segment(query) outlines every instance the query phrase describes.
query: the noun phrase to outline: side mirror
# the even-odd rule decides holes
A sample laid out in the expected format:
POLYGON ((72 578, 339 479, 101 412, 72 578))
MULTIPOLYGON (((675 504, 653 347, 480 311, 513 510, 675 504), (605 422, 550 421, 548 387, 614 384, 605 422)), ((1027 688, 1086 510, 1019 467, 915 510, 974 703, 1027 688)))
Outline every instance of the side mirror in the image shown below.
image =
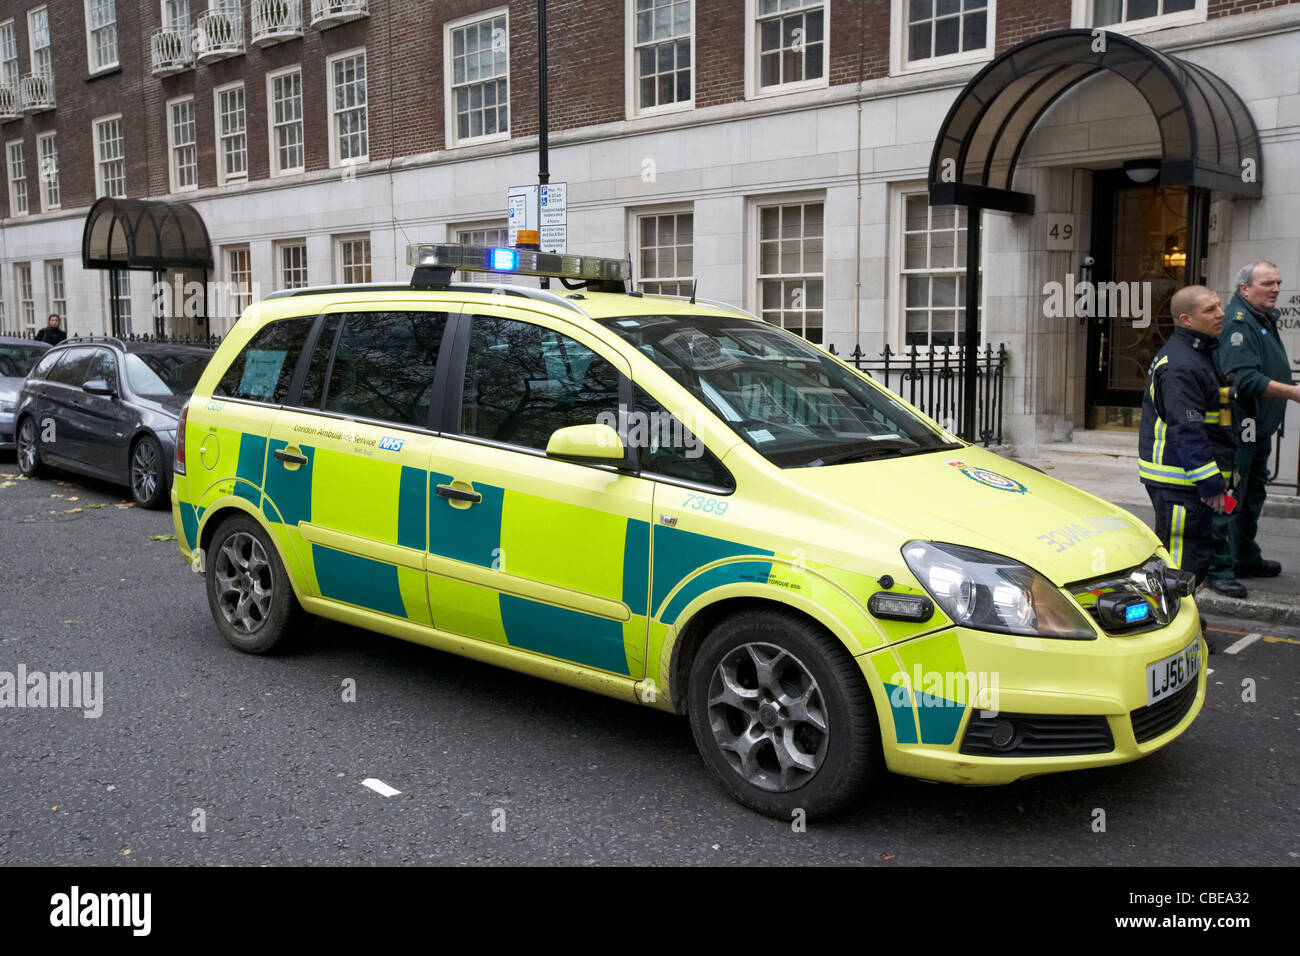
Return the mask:
POLYGON ((546 450, 547 456, 579 463, 610 464, 621 462, 625 457, 624 447, 616 431, 607 424, 587 424, 557 429, 550 438, 546 450))
POLYGON ((93 379, 84 383, 82 387, 84 391, 90 394, 110 397, 114 397, 116 393, 108 384, 105 379, 93 379))

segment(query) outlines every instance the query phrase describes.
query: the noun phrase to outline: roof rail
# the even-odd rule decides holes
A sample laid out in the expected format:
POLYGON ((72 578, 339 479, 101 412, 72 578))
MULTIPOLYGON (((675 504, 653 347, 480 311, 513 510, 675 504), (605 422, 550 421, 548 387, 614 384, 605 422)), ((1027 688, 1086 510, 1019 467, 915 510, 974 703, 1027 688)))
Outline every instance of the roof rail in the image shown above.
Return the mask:
POLYGON ((751 319, 759 321, 763 321, 759 316, 740 307, 722 301, 690 296, 658 293, 648 293, 645 295, 691 302, 693 297, 694 303, 725 311, 751 319))
POLYGON ((115 345, 121 348, 125 349, 125 344, 123 340, 117 337, 104 334, 92 334, 85 335, 76 335, 67 337, 62 344, 76 344, 85 343, 104 342, 115 345))
MULTIPOLYGON (((551 291, 499 283, 452 282, 447 285, 447 291, 480 292, 528 298, 564 308, 590 319, 589 314, 574 302, 551 291)), ((264 300, 313 295, 367 292, 401 292, 424 291, 414 288, 408 283, 359 283, 356 284, 308 287, 275 291, 265 296, 264 300)))

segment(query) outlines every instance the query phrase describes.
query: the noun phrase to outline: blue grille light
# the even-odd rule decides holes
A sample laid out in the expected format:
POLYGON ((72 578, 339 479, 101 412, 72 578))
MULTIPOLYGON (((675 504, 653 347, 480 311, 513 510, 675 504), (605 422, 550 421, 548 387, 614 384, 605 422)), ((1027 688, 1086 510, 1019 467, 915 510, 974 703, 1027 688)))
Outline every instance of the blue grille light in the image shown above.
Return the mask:
POLYGON ((1144 620, 1149 616, 1150 609, 1147 604, 1143 603, 1128 606, 1125 610, 1125 619, 1126 623, 1133 623, 1144 620))

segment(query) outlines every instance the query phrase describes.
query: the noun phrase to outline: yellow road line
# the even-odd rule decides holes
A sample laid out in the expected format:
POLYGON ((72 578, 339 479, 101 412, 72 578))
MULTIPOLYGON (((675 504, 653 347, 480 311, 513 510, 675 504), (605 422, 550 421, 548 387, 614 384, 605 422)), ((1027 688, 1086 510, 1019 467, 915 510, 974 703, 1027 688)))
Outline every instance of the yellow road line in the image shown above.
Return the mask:
POLYGON ((1287 643, 1300 645, 1300 640, 1266 635, 1262 637, 1262 641, 1269 643, 1287 643))

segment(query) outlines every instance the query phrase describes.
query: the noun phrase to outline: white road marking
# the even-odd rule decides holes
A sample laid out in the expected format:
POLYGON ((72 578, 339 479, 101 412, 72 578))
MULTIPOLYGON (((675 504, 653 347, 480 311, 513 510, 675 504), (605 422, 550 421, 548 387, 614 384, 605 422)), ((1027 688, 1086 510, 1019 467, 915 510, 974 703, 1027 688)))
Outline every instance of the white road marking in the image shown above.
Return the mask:
POLYGON ((362 781, 363 785, 375 791, 385 797, 390 797, 402 793, 400 791, 375 778, 369 778, 362 781))
POLYGON ((1224 653, 1234 655, 1239 653, 1247 647, 1261 639, 1263 635, 1260 633, 1254 632, 1246 635, 1235 642, 1226 649, 1224 653))

